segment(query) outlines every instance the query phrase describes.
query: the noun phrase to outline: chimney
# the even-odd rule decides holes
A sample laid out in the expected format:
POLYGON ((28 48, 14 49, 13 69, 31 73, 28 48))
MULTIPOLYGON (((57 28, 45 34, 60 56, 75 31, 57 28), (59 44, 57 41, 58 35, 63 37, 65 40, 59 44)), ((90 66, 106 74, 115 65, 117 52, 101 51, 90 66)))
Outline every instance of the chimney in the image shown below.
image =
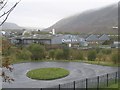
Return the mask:
POLYGON ((52 34, 55 35, 55 29, 52 29, 52 34))

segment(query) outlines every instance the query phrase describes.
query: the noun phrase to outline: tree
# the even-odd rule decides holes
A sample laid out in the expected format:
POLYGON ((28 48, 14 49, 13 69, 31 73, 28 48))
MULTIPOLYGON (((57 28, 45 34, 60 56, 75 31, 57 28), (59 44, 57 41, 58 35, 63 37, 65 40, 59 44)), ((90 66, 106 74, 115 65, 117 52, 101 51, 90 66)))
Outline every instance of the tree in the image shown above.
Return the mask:
POLYGON ((110 50, 112 49, 102 49, 101 53, 102 51, 102 53, 108 55, 109 53, 110 55, 112 51, 110 50))
POLYGON ((17 2, 12 6, 8 9, 7 10, 5 9, 8 4, 8 0, 0 0, 0 16, 1 22, 0 20, 0 25, 1 27, 4 23, 8 18, 8 17, 10 14, 15 8, 21 0, 20 0, 17 2))
POLYGON ((31 60, 32 53, 26 49, 21 50, 18 54, 17 52, 17 56, 16 54, 18 61, 19 59, 22 60, 31 60))
POLYGON ((117 51, 116 53, 112 54, 112 57, 111 58, 114 64, 120 64, 120 59, 119 61, 120 55, 117 51))
POLYGON ((63 51, 64 59, 68 60, 70 55, 70 51, 68 47, 64 47, 66 48, 63 48, 63 51))
POLYGON ((98 62, 99 64, 99 60, 100 62, 104 56, 103 57, 103 53, 98 53, 97 55, 98 62))
MULTIPOLYGON (((9 46, 7 43, 1 42, 0 44, 2 44, 1 48, 3 49, 0 49, 1 50, 3 51, 0 51, 1 57, 0 57, 2 61, 1 62, 2 64, 0 66, 2 68, 6 68, 10 70, 11 72, 13 68, 10 66, 10 62, 11 58, 9 55, 10 44, 9 46)), ((8 0, 0 0, 0 26, 2 26, 5 22, 10 14, 18 4, 20 1, 17 2, 12 6, 8 9, 6 9, 6 8, 8 4, 8 0)), ((1 71, 0 76, 2 76, 4 82, 8 82, 6 81, 10 82, 15 80, 11 78, 7 75, 6 75, 5 71, 2 70, 2 73, 1 71)), ((1 36, 0 38, 1 40, 1 36)))
MULTIPOLYGON (((2 49, 1 53, 2 51, 1 55, 2 53, 1 58, 2 58, 1 61, 2 59, 1 63, 2 62, 1 66, 2 68, 6 68, 10 70, 12 73, 13 68, 9 65, 11 65, 10 61, 11 63, 11 59, 9 51, 10 51, 12 45, 5 39, 2 39, 2 49)), ((2 76, 4 82, 9 82, 14 81, 14 79, 7 75, 6 75, 5 71, 2 70, 2 74, 1 72, 0 76, 2 76)))
POLYGON ((98 54, 99 53, 101 49, 98 47, 96 47, 96 53, 98 54))
POLYGON ((51 57, 53 61, 55 57, 55 50, 50 50, 49 53, 50 59, 51 57))
POLYGON ((71 59, 78 60, 83 60, 84 58, 82 51, 75 49, 70 49, 70 55, 71 59))
POLYGON ((57 49, 55 52, 55 58, 58 60, 63 59, 64 54, 63 56, 63 50, 61 49, 57 49))
POLYGON ((39 44, 31 44, 28 48, 28 49, 32 54, 32 59, 37 60, 45 58, 45 47, 39 44))
POLYGON ((96 51, 94 50, 92 50, 88 52, 88 60, 93 61, 96 59, 96 51))

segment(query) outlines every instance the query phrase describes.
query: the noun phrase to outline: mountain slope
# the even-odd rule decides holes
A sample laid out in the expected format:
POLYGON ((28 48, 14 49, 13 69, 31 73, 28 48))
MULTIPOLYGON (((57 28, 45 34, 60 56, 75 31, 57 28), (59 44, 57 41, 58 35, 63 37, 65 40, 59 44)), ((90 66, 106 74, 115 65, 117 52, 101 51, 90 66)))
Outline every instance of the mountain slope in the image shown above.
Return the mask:
POLYGON ((6 22, 2 25, 2 29, 4 30, 13 29, 21 29, 23 28, 14 23, 10 23, 6 22))
POLYGON ((113 30, 113 28, 111 27, 119 25, 118 24, 118 5, 116 4, 112 5, 111 5, 107 7, 95 10, 93 10, 87 11, 77 15, 66 18, 59 21, 52 26, 46 29, 47 30, 56 29, 57 32, 73 32, 88 33, 117 33, 117 30, 113 30))

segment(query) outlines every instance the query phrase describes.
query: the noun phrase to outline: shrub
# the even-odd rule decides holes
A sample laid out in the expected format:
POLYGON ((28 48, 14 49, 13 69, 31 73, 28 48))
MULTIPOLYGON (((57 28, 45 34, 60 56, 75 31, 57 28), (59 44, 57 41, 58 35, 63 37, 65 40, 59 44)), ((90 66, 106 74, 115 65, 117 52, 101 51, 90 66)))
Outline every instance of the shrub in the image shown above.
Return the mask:
POLYGON ((96 51, 92 50, 93 51, 89 51, 87 56, 88 58, 88 60, 94 61, 96 58, 96 51))
POLYGON ((49 53, 49 57, 53 59, 55 58, 55 50, 50 50, 49 53))
POLYGON ((17 59, 24 60, 31 60, 31 55, 33 54, 29 51, 25 49, 21 50, 18 54, 17 52, 16 58, 17 56, 17 59))
POLYGON ((98 47, 96 49, 96 53, 99 53, 101 49, 98 47))
POLYGON ((118 53, 114 53, 113 55, 112 53, 112 60, 114 64, 117 64, 118 62, 118 58, 120 58, 119 54, 118 53))
POLYGON ((55 58, 59 60, 62 59, 63 59, 64 55, 63 54, 63 50, 61 49, 57 49, 55 52, 55 58))
POLYGON ((72 49, 71 48, 70 55, 72 58, 73 59, 79 60, 83 60, 84 58, 83 53, 81 51, 72 49))
POLYGON ((79 52, 78 59, 79 60, 83 60, 84 58, 84 56, 82 52, 79 52))
POLYGON ((45 58, 45 47, 39 44, 31 44, 28 48, 28 49, 32 54, 32 59, 36 60, 45 58))
POLYGON ((98 61, 101 61, 102 60, 104 56, 103 57, 103 53, 98 53, 97 56, 98 61))
POLYGON ((70 55, 70 51, 69 48, 63 48, 63 58, 67 60, 68 60, 70 55))
POLYGON ((111 49, 102 49, 102 53, 105 54, 111 54, 112 50, 111 52, 111 49))

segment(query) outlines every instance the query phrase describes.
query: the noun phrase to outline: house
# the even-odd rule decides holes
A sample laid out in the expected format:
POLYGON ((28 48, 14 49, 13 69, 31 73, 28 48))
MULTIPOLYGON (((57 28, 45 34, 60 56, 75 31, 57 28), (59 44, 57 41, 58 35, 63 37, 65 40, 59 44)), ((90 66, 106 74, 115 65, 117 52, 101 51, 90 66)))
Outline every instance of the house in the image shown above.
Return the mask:
POLYGON ((120 48, 120 42, 118 41, 114 41, 112 45, 111 44, 111 48, 120 48))
POLYGON ((105 34, 103 34, 103 35, 99 37, 99 41, 101 44, 106 41, 110 40, 109 36, 105 34))
POLYGON ((86 38, 86 40, 89 44, 90 45, 94 45, 92 44, 97 45, 99 44, 99 45, 106 41, 110 40, 109 36, 105 34, 101 35, 102 36, 92 34, 90 35, 86 38))
POLYGON ((43 35, 37 34, 33 35, 25 36, 19 36, 14 38, 14 40, 11 40, 11 42, 16 44, 17 45, 28 45, 32 43, 45 44, 56 45, 65 44, 70 47, 76 47, 85 46, 85 47, 89 45, 94 46, 98 45, 102 43, 107 40, 110 40, 110 38, 106 35, 105 34, 101 36, 96 35, 92 34, 85 38, 80 36, 81 35, 77 35, 65 34, 66 35, 60 34, 53 35, 47 34, 43 35))
POLYGON ((73 35, 67 34, 69 35, 65 35, 57 36, 56 38, 56 36, 52 38, 52 44, 58 44, 67 43, 65 44, 72 43, 79 43, 79 37, 75 35, 73 35))
POLYGON ((65 44, 69 46, 70 47, 75 46, 79 47, 80 43, 82 43, 83 47, 85 45, 86 46, 85 42, 86 42, 84 38, 81 38, 77 35, 72 35, 68 34, 64 35, 58 35, 60 34, 56 35, 48 35, 50 34, 45 35, 41 35, 37 34, 39 35, 35 34, 37 35, 26 36, 22 36, 16 37, 11 39, 11 43, 15 43, 17 45, 28 45, 32 43, 45 44, 53 44, 51 45, 65 44), (84 45, 83 43, 84 41, 84 45))
POLYGON ((2 36, 6 37, 10 37, 11 36, 11 32, 9 31, 0 31, 1 35, 2 36))
POLYGON ((73 35, 67 34, 66 35, 56 36, 58 37, 53 37, 51 41, 52 44, 66 44, 70 47, 77 47, 84 46, 88 46, 88 45, 84 38, 81 37, 77 35, 73 35))
POLYGON ((42 38, 31 36, 29 37, 16 37, 15 40, 16 38, 16 43, 14 44, 19 45, 28 45, 33 43, 44 44, 51 44, 51 39, 49 38, 42 38))
POLYGON ((85 39, 88 43, 90 45, 96 44, 94 45, 99 44, 99 39, 97 35, 92 34, 90 35, 85 39))

